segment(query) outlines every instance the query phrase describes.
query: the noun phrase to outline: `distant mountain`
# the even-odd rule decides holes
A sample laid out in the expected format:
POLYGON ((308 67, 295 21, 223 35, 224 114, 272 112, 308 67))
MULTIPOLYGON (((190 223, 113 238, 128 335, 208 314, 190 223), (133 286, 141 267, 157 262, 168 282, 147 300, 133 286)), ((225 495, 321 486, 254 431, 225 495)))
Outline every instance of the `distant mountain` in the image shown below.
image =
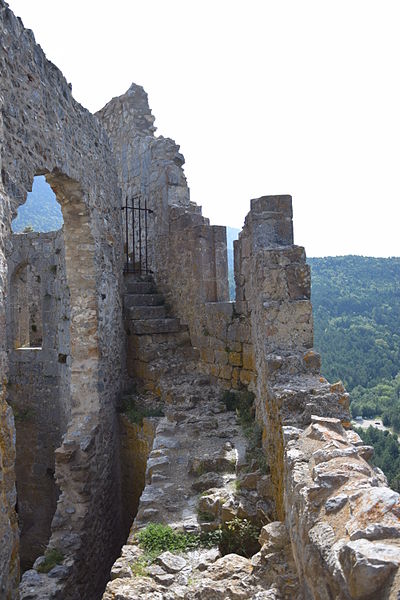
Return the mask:
POLYGON ((63 218, 61 208, 54 193, 46 180, 44 176, 35 176, 32 191, 28 193, 26 203, 19 207, 17 216, 12 223, 12 229, 14 233, 20 233, 27 229, 39 232, 46 232, 58 230, 63 226, 63 218))

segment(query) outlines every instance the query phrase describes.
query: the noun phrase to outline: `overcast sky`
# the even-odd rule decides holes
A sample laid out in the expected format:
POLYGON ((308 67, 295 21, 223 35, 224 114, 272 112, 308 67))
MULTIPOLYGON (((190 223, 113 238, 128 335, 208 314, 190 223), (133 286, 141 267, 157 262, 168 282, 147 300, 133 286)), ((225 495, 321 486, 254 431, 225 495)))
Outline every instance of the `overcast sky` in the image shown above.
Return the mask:
POLYGON ((269 194, 291 194, 293 198, 296 243, 306 246, 308 256, 355 254, 381 256, 400 255, 399 223, 400 211, 400 98, 399 75, 400 47, 400 3, 396 0, 132 0, 8 0, 11 8, 33 32, 49 59, 59 67, 72 85, 74 97, 92 112, 102 107, 108 100, 125 92, 133 80, 146 88, 159 134, 173 138, 181 146, 192 199, 203 207, 203 213, 214 223, 241 227, 251 198, 269 194))

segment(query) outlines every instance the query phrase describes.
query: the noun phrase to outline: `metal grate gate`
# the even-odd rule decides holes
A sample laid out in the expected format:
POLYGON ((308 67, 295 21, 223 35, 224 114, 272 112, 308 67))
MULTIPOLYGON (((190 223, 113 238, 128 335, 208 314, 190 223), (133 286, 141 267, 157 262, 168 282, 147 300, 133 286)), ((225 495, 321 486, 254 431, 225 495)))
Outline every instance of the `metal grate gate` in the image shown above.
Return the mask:
POLYGON ((140 275, 152 273, 148 264, 148 216, 155 212, 147 207, 147 197, 142 198, 142 195, 136 195, 129 198, 127 195, 125 203, 121 210, 125 211, 125 261, 124 272, 129 273, 134 273, 140 275))

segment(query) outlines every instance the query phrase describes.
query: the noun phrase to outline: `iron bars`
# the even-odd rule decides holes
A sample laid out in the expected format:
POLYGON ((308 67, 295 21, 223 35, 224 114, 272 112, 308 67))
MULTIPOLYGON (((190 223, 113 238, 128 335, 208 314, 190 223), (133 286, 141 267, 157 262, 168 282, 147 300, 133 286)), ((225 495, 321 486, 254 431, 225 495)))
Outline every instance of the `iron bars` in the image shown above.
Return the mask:
POLYGON ((142 198, 140 194, 130 197, 126 196, 125 205, 121 210, 125 211, 125 217, 124 221, 125 229, 125 261, 124 272, 129 273, 133 273, 141 275, 146 274, 151 274, 152 272, 148 264, 148 215, 153 214, 154 211, 147 207, 147 197, 142 198))

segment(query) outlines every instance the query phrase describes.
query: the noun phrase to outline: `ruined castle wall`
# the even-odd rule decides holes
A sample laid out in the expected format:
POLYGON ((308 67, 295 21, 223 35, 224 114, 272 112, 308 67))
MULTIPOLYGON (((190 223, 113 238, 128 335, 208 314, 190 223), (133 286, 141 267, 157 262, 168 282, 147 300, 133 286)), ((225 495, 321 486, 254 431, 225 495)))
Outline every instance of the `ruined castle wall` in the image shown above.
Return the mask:
MULTIPOLYGON (((120 530, 116 455, 114 403, 120 387, 122 362, 124 358, 121 295, 122 255, 120 217, 120 198, 117 177, 107 136, 97 120, 73 100, 69 86, 59 70, 48 61, 32 35, 0 0, 0 93, 1 103, 0 156, 2 171, 1 184, 0 301, 0 318, 4 324, 4 299, 7 291, 4 239, 10 236, 10 219, 15 216, 18 206, 24 202, 35 175, 45 174, 63 210, 67 282, 70 290, 71 321, 70 332, 70 405, 71 417, 61 446, 56 452, 56 481, 61 491, 52 525, 51 545, 59 548, 65 555, 64 564, 53 578, 30 571, 25 574, 21 589, 22 599, 28 592, 31 597, 46 598, 50 589, 66 599, 84 597, 89 599, 98 596, 105 582, 108 567, 118 550, 120 530)), ((5 346, 2 339, 1 358, 2 380, 6 373, 5 346)))
MULTIPOLYGON (((5 250, 5 237, 0 234, 0 333, 0 385, 0 512, 0 596, 12 599, 16 598, 16 592, 19 579, 19 562, 18 551, 19 541, 17 517, 15 510, 16 497, 15 476, 15 428, 14 419, 11 407, 7 404, 7 382, 8 370, 6 328, 7 264, 5 250)), ((0 178, 0 222, 5 230, 10 229, 10 207, 8 199, 5 195, 4 187, 0 178)), ((2 113, 0 109, 0 141, 2 137, 2 113)), ((2 168, 2 156, 0 151, 0 171, 2 168)))
POLYGON ((189 327, 192 344, 199 349, 202 368, 205 373, 219 380, 220 384, 227 389, 243 387, 254 384, 254 362, 250 339, 250 326, 242 304, 235 307, 229 300, 228 271, 225 227, 210 225, 209 220, 202 216, 201 208, 190 201, 189 191, 183 169, 184 159, 177 146, 171 139, 154 137, 154 119, 148 106, 147 95, 141 87, 133 84, 126 94, 109 102, 97 115, 104 125, 111 139, 119 176, 123 199, 140 194, 142 199, 147 198, 149 208, 153 211, 148 217, 148 260, 159 290, 164 294, 171 313, 189 327))
POLYGON ((11 300, 8 305, 7 332, 9 355, 8 401, 14 412, 17 435, 16 470, 20 535, 20 559, 22 572, 32 567, 35 559, 43 553, 51 535, 51 522, 55 512, 59 491, 55 483, 55 450, 60 446, 70 418, 70 357, 70 318, 69 291, 66 281, 65 256, 63 233, 59 232, 45 234, 33 233, 12 235, 8 242, 8 286, 11 300), (28 337, 27 346, 20 348, 22 314, 29 316, 26 325, 34 331, 24 331, 24 337, 28 337), (27 277, 30 268, 34 268, 36 286, 32 286, 32 278, 27 277), (20 294, 15 288, 18 281, 20 294))
POLYGON ((14 466, 15 462, 15 428, 12 410, 6 400, 6 385, 5 374, 3 370, 0 394, 0 508, 0 596, 9 599, 17 598, 16 592, 19 579, 19 561, 18 554, 19 542, 17 516, 15 511, 16 495, 14 466))
MULTIPOLYGON (((201 208, 190 201, 190 194, 183 168, 184 158, 175 142, 168 138, 154 136, 154 118, 148 105, 147 95, 140 86, 134 84, 120 98, 115 98, 96 114, 109 134, 116 162, 124 202, 140 195, 142 208, 146 199, 150 213, 147 220, 148 236, 147 266, 153 272, 158 288, 164 293, 173 313, 191 327, 195 321, 191 312, 197 306, 205 302, 225 301, 229 298, 227 273, 226 240, 225 228, 210 226, 209 221, 201 215, 201 208)), ((135 258, 130 240, 128 246, 129 259, 138 267, 139 253, 138 243, 139 233, 136 213, 135 241, 135 258)), ((142 242, 141 267, 145 267, 143 230, 145 223, 141 220, 142 242)), ((131 229, 131 211, 128 212, 128 224, 131 229)), ((126 216, 123 211, 122 218, 124 227, 126 216)), ((137 198, 134 206, 138 206, 137 198)))
POLYGON ((310 296, 310 275, 303 248, 293 245, 291 197, 287 196, 271 196, 253 200, 244 228, 235 246, 236 282, 239 302, 246 302, 249 312, 257 375, 256 397, 257 417, 265 429, 263 436, 273 484, 277 516, 287 524, 305 599, 365 599, 375 597, 395 599, 400 587, 398 568, 400 558, 398 509, 400 496, 386 487, 387 483, 383 475, 367 463, 374 449, 362 445, 362 441, 349 427, 349 397, 341 383, 330 385, 320 374, 320 357, 312 350, 313 336, 310 296))
MULTIPOLYGON (((165 241, 169 231, 169 205, 190 207, 189 189, 183 170, 184 158, 179 151, 179 147, 171 138, 155 137, 154 118, 149 107, 146 93, 140 85, 132 84, 128 91, 121 96, 113 99, 100 111, 95 114, 104 127, 110 138, 121 190, 121 206, 135 197, 135 206, 138 206, 138 196, 140 196, 142 208, 146 199, 148 209, 152 211, 148 216, 147 222, 148 230, 148 238, 147 267, 157 275, 161 264, 166 259, 165 250, 165 241)), ((135 214, 136 225, 135 230, 135 264, 139 268, 138 227, 138 215, 135 214)), ((145 267, 144 238, 143 240, 141 268, 145 267)), ((121 210, 121 223, 125 226, 126 214, 121 210)), ((133 262, 131 241, 128 241, 128 251, 133 262)), ((131 210, 128 214, 129 229, 132 227, 131 210)), ((142 219, 141 224, 144 231, 144 223, 142 219)))

